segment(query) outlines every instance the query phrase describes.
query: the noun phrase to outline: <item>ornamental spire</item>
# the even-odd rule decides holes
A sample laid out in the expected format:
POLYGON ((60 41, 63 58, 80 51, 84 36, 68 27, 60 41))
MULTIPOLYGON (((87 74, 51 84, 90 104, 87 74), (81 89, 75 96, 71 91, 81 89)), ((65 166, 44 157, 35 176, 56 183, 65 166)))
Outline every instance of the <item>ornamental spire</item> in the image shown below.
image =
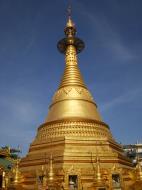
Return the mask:
POLYGON ((50 157, 50 161, 49 172, 49 180, 52 181, 53 181, 54 177, 53 166, 53 158, 51 153, 50 157))
POLYGON ((71 28, 72 28, 72 32, 70 33, 71 37, 76 34, 76 31, 74 22, 73 22, 71 17, 72 11, 71 6, 70 4, 67 10, 68 20, 68 22, 67 20, 65 31, 65 35, 67 36, 70 34, 66 33, 68 31, 66 29, 71 28), (73 35, 72 33, 73 31, 73 35))
POLYGON ((72 45, 76 48, 76 52, 79 53, 83 50, 85 46, 84 42, 80 39, 76 37, 76 28, 74 23, 71 17, 71 6, 69 6, 67 13, 68 11, 68 19, 64 30, 65 34, 66 37, 59 41, 57 45, 58 50, 62 53, 66 54, 67 47, 70 45, 72 45))
POLYGON ((46 117, 46 122, 64 119, 68 118, 76 118, 91 119, 101 121, 101 117, 97 111, 97 107, 93 99, 91 94, 87 88, 84 82, 78 66, 78 62, 77 55, 79 53, 83 50, 85 46, 83 41, 80 38, 76 37, 76 28, 74 23, 71 17, 71 10, 69 7, 68 14, 68 19, 64 29, 65 37, 58 42, 57 47, 59 51, 65 55, 65 69, 58 89, 55 93, 50 106, 47 118, 46 117), (76 109, 76 112, 73 110, 76 109))
POLYGON ((58 49, 61 53, 65 54, 65 61, 66 65, 63 77, 61 81, 61 83, 59 87, 60 88, 67 86, 73 86, 71 85, 80 86, 86 88, 87 88, 85 85, 82 77, 78 67, 77 53, 79 53, 83 50, 84 46, 84 42, 79 38, 76 37, 76 30, 75 25, 71 18, 71 8, 68 8, 68 19, 64 30, 65 36, 65 38, 61 39, 58 43, 57 45, 58 49))

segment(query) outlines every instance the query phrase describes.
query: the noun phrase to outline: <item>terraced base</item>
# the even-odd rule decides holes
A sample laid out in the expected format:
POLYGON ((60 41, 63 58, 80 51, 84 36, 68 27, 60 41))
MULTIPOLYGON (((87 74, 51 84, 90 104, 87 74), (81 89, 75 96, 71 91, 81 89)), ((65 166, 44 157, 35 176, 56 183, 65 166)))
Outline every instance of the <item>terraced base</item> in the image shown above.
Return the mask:
POLYGON ((122 186, 126 186, 131 179, 129 175, 133 169, 131 163, 123 154, 121 146, 116 143, 112 137, 108 127, 104 123, 89 121, 85 122, 80 120, 81 121, 72 121, 74 120, 64 122, 62 121, 47 123, 39 127, 37 135, 30 147, 29 152, 26 157, 21 160, 20 167, 22 172, 25 178, 25 188, 30 189, 35 189, 37 185, 36 178, 37 180, 37 175, 41 175, 44 169, 49 170, 49 160, 51 153, 53 156, 53 166, 56 180, 61 187, 64 182, 65 188, 68 188, 69 180, 69 175, 77 176, 78 180, 78 189, 86 189, 92 185, 95 179, 96 167, 96 157, 99 157, 102 177, 110 188, 112 183, 112 178, 111 176, 113 172, 120 174, 121 178, 122 186), (124 179, 127 178, 127 181, 124 179))

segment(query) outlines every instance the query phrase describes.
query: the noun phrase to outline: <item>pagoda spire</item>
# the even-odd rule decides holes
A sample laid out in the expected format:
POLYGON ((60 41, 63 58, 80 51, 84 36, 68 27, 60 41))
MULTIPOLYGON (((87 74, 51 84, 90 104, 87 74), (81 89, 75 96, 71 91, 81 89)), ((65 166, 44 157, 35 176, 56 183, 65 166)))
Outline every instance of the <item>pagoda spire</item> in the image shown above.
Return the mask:
POLYGON ((79 69, 78 65, 78 61, 77 54, 81 52, 84 49, 85 45, 83 41, 80 38, 76 37, 76 31, 77 33, 76 27, 71 17, 71 8, 69 8, 68 11, 68 18, 64 29, 65 37, 58 42, 57 47, 60 53, 64 54, 65 56, 65 69, 59 86, 57 91, 55 93, 50 106, 48 115, 45 122, 66 119, 76 118, 85 119, 90 119, 100 121, 102 120, 101 117, 98 112, 97 109, 96 103, 95 103, 91 94, 87 88, 85 84, 82 76, 79 69), (77 111, 78 112, 74 112, 74 107, 77 111))
POLYGON ((65 54, 65 61, 66 65, 63 77, 60 85, 59 88, 61 88, 65 86, 69 86, 73 85, 77 86, 81 86, 85 88, 87 88, 84 83, 80 72, 78 66, 77 53, 80 53, 84 48, 84 43, 81 39, 76 37, 76 28, 74 23, 71 17, 71 7, 68 12, 68 19, 64 30, 65 36, 66 37, 59 41, 57 45, 58 49, 60 52, 65 54))

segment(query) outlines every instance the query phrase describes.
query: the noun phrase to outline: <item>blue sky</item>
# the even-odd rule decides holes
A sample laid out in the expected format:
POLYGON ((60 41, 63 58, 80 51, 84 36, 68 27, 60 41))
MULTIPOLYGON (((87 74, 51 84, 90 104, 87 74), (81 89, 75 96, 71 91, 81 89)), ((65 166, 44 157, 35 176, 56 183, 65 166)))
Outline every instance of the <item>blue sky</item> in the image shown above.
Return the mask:
MULTIPOLYGON (((43 123, 47 114, 49 105, 52 97, 59 84, 64 67, 64 56, 58 52, 56 45, 59 40, 64 37, 63 31, 66 21, 66 9, 69 1, 64 0, 7 0, 0 0, 0 130, 0 146, 9 145, 13 147, 20 145, 25 155, 36 133, 38 126, 43 123)), ((142 1, 140 0, 81 0, 72 0, 73 14, 73 19, 76 25, 79 37, 84 40, 86 47, 84 51, 79 56, 79 66, 85 81, 93 96, 97 104, 104 121, 109 125, 112 132, 117 141, 123 143, 135 143, 137 140, 142 141, 142 61, 142 1)))

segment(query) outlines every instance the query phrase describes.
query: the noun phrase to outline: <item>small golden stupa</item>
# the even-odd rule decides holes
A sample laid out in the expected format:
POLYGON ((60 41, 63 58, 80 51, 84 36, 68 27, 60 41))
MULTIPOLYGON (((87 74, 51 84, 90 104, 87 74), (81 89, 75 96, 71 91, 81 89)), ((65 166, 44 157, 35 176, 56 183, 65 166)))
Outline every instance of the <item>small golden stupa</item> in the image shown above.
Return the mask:
MULTIPOLYGON (((78 66, 77 54, 81 52, 84 48, 84 43, 80 38, 76 37, 76 27, 72 20, 70 14, 64 31, 66 37, 59 41, 57 46, 59 51, 65 55, 65 68, 60 85, 53 97, 47 117, 42 125, 38 128, 36 137, 30 146, 28 154, 21 160, 20 167, 22 174, 24 177, 24 188, 27 189, 33 190, 37 189, 37 184, 39 184, 40 188, 44 189, 42 185, 45 177, 42 173, 44 167, 47 172, 47 177, 52 178, 50 181, 51 189, 63 189, 78 190, 97 189, 104 190, 106 189, 129 190, 134 181, 135 171, 131 162, 124 154, 122 147, 115 140, 112 135, 109 127, 102 119, 98 111, 96 103, 84 82, 78 66), (56 187, 51 185, 51 181, 56 181, 56 187), (51 154, 53 163, 51 163, 51 154), (37 170, 39 171, 37 176, 37 170)), ((48 178, 47 180, 47 185, 48 187, 48 178)))

